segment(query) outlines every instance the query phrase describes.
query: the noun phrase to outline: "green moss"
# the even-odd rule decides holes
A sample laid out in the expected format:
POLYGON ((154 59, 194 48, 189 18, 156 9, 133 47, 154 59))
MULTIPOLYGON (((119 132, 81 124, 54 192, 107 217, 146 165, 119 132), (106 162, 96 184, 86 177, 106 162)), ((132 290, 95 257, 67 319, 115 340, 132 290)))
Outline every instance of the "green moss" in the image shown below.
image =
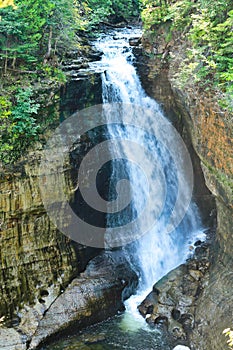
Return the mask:
POLYGON ((206 160, 202 159, 202 162, 206 167, 209 171, 223 187, 228 194, 229 194, 229 198, 233 198, 233 181, 232 177, 228 176, 224 173, 214 167, 209 164, 206 160))

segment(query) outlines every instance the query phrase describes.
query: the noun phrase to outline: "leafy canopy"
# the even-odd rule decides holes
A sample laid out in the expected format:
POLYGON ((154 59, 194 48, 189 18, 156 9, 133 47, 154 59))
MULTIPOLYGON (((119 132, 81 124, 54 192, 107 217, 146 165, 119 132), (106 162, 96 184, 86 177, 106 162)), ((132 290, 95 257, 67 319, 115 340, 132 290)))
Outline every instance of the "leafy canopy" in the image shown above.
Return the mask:
POLYGON ((181 80, 185 81, 189 79, 194 80, 205 88, 217 88, 223 93, 224 97, 220 102, 224 108, 233 110, 233 57, 232 53, 233 43, 233 4, 232 0, 198 0, 194 1, 190 0, 142 0, 144 7, 142 14, 144 25, 147 30, 154 27, 156 32, 156 26, 165 22, 170 24, 170 39, 173 33, 177 34, 191 44, 186 53, 186 57, 181 64, 179 71, 181 80))

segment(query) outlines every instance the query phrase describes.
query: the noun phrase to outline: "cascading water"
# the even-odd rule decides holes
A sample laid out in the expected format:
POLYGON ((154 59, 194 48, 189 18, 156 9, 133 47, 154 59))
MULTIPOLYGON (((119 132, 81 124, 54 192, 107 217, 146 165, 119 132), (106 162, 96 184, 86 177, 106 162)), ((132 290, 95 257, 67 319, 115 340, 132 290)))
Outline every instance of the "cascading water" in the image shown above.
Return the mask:
MULTIPOLYGON (((167 216, 171 215, 171 207, 174 206, 177 193, 178 184, 172 165, 172 160, 166 149, 162 145, 155 142, 150 136, 146 135, 142 132, 136 133, 134 129, 130 128, 125 128, 120 126, 113 128, 109 125, 109 131, 110 137, 115 138, 133 140, 138 143, 142 143, 143 138, 147 148, 154 152, 159 154, 161 163, 163 161, 163 171, 165 174, 167 184, 167 195, 162 214, 157 223, 153 228, 129 247, 125 247, 129 256, 133 256, 132 262, 140 272, 140 282, 137 295, 130 298, 126 303, 127 310, 134 313, 136 312, 136 304, 141 301, 145 295, 155 282, 173 268, 184 261, 187 257, 188 253, 188 248, 192 241, 199 235, 201 235, 201 223, 196 205, 191 203, 183 219, 169 235, 165 230, 167 216)), ((102 75, 103 99, 103 103, 118 103, 122 104, 122 109, 126 105, 125 113, 128 113, 127 108, 127 104, 131 104, 133 109, 139 106, 143 108, 142 112, 148 110, 153 111, 153 115, 154 121, 150 120, 151 114, 149 113, 147 121, 148 125, 156 123, 155 119, 159 118, 156 127, 160 127, 160 122, 165 118, 162 113, 157 103, 152 99, 148 97, 142 87, 133 64, 134 57, 131 49, 129 45, 129 38, 133 36, 140 36, 140 30, 124 30, 119 31, 112 36, 108 35, 100 39, 96 45, 103 53, 102 61, 98 65, 105 69, 102 75)), ((125 163, 131 185, 132 211, 136 213, 140 211, 144 203, 145 191, 143 184, 145 179, 140 174, 140 170, 125 163)), ((129 159, 134 150, 125 150, 123 145, 120 150, 112 150, 113 154, 124 154, 125 158, 129 159)), ((121 175, 116 163, 114 164, 112 177, 117 177, 121 175)), ((184 195, 187 187, 187 193, 189 184, 185 176, 182 178, 184 195)), ((155 174, 151 171, 151 180, 157 186, 156 179, 159 174, 155 174)), ((111 215, 108 220, 111 227, 112 222, 111 215)), ((133 118, 140 118, 140 115, 134 115, 133 118)), ((119 215, 118 221, 122 219, 119 215)))
POLYGON ((123 29, 102 36, 95 44, 103 53, 102 61, 91 63, 91 69, 102 73, 103 101, 106 106, 106 114, 109 139, 117 140, 109 150, 112 156, 112 165, 111 182, 109 198, 113 201, 125 191, 118 191, 124 184, 120 180, 125 179, 131 184, 125 198, 130 197, 130 204, 125 211, 121 209, 117 215, 107 214, 106 246, 111 248, 114 237, 112 231, 112 226, 120 230, 132 221, 131 232, 132 237, 128 236, 125 242, 123 237, 118 237, 118 243, 122 242, 122 246, 130 262, 137 271, 139 276, 139 285, 137 293, 125 302, 126 310, 123 315, 119 315, 98 325, 87 328, 82 334, 60 342, 53 346, 46 348, 51 350, 74 349, 112 350, 116 349, 147 350, 157 349, 170 350, 171 348, 164 336, 156 329, 151 330, 137 311, 137 306, 151 290, 154 283, 169 271, 184 261, 190 253, 189 246, 198 239, 203 239, 204 235, 197 208, 194 203, 187 205, 187 199, 192 191, 190 178, 182 168, 186 166, 185 162, 179 154, 181 150, 180 143, 170 124, 163 115, 157 103, 152 99, 148 97, 142 87, 133 64, 134 58, 129 43, 129 37, 140 36, 140 30, 123 29), (117 110, 109 108, 111 113, 119 113, 119 123, 112 124, 108 114, 108 106, 113 103, 118 105, 117 110), (143 212, 148 197, 151 197, 150 206, 150 216, 143 212), (121 118, 124 114, 128 116, 128 124, 121 123, 121 118), (173 208, 176 208, 175 213, 180 218, 169 221, 173 214, 173 208), (86 339, 98 339, 86 346, 86 339), (142 220, 136 221, 142 211, 142 220), (162 202, 162 211, 158 210, 162 202), (143 155, 140 146, 145 150, 143 155), (187 213, 180 216, 180 212, 187 213), (155 223, 150 226, 150 221, 155 223), (138 235, 138 231, 144 233, 138 235), (168 229, 170 223, 172 228, 168 229), (177 197, 179 203, 177 207, 177 197))

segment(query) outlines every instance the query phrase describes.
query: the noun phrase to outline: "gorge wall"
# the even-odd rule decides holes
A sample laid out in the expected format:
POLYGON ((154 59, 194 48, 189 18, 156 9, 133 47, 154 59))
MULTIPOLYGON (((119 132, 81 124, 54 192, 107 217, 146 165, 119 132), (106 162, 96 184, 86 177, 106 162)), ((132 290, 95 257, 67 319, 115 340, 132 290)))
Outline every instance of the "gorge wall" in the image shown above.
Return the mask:
MULTIPOLYGON (((59 232, 51 222, 43 206, 38 182, 39 172, 39 160, 41 155, 38 150, 36 154, 30 153, 25 162, 20 164, 13 172, 9 170, 1 173, 0 185, 1 193, 0 201, 1 211, 0 217, 1 223, 1 233, 0 237, 1 243, 0 308, 1 316, 8 315, 17 319, 16 314, 23 306, 28 305, 41 304, 41 308, 46 308, 54 299, 67 285, 71 279, 84 269, 88 261, 95 255, 94 251, 70 241, 69 239, 59 232)), ((67 166, 66 173, 66 179, 71 191, 73 187, 70 175, 70 170, 67 166)))
MULTIPOLYGON (((43 146, 39 141, 17 164, 0 167, 0 242, 1 246, 0 255, 1 266, 0 277, 0 317, 5 316, 5 321, 9 318, 8 326, 17 325, 20 321, 21 310, 36 305, 43 313, 74 277, 84 270, 89 260, 99 253, 99 249, 89 248, 70 240, 62 234, 58 230, 52 223, 47 214, 42 201, 39 185, 40 173, 39 169, 43 146)), ((79 108, 86 107, 88 94, 88 104, 99 104, 101 84, 99 75, 90 75, 86 77, 70 81, 62 90, 61 101, 57 100, 53 107, 57 114, 57 119, 69 116, 79 108)), ((74 164, 66 163, 64 169, 64 175, 68 193, 72 199, 75 184, 73 180, 74 164)), ((51 177, 56 189, 56 168, 51 177)), ((88 140, 85 141, 86 147, 88 147, 88 140)))
POLYGON ((210 272, 205 282, 205 288, 198 300, 195 312, 195 327, 192 337, 192 342, 195 350, 227 349, 226 340, 222 333, 224 329, 232 326, 232 273, 233 260, 232 256, 233 242, 233 192, 232 178, 233 170, 233 136, 232 117, 229 112, 221 110, 217 102, 217 97, 209 92, 204 91, 191 81, 185 86, 181 86, 177 73, 177 69, 182 59, 182 53, 186 48, 188 43, 173 37, 168 43, 166 26, 155 27, 151 35, 144 35, 141 48, 135 48, 135 52, 139 58, 138 69, 146 92, 157 100, 185 139, 189 149, 193 147, 200 161, 194 158, 195 183, 194 196, 203 214, 211 214, 204 223, 208 226, 211 222, 211 215, 215 214, 211 206, 211 197, 215 198, 217 213, 217 231, 211 251, 211 259, 210 272), (209 192, 201 185, 200 177, 203 173, 209 192), (202 169, 198 166, 199 161, 202 169))

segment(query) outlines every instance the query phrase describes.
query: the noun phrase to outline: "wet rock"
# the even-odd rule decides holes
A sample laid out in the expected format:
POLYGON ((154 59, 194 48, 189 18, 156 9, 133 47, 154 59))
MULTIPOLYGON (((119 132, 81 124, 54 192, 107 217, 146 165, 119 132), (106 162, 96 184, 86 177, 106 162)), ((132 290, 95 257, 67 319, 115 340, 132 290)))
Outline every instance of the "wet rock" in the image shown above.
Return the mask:
POLYGON ((207 247, 203 246, 198 246, 197 248, 196 246, 195 253, 199 258, 205 257, 207 254, 206 249, 207 251, 207 247))
POLYGON ((168 323, 168 318, 164 316, 160 316, 158 317, 154 320, 154 324, 156 325, 160 325, 161 327, 161 325, 167 329, 168 329, 169 321, 168 323))
POLYGON ((0 349, 3 350, 26 350, 26 339, 14 329, 12 328, 1 328, 0 326, 0 349))
MULTIPOLYGON (((62 88, 61 93, 60 108, 62 117, 66 118, 78 110, 80 110, 88 106, 102 103, 102 91, 101 74, 92 72, 90 70, 73 71, 71 75, 71 81, 67 85, 62 88)), ((78 150, 79 158, 81 158, 82 152, 86 152, 83 149, 78 150)), ((85 141, 81 143, 85 146, 85 141)))
POLYGON ((199 240, 195 242, 194 245, 195 247, 200 246, 203 242, 200 240, 199 240))
POLYGON ((187 337, 185 332, 181 325, 178 324, 174 325, 170 324, 169 331, 170 335, 171 334, 174 341, 181 340, 186 340, 186 336, 187 337))
POLYGON ((157 299, 157 294, 155 292, 151 292, 147 297, 138 307, 138 309, 141 315, 144 317, 148 314, 152 314, 153 313, 154 305, 156 305, 158 298, 157 299))
POLYGON ((112 252, 110 253, 104 253, 91 261, 86 270, 79 278, 74 279, 64 292, 54 302, 48 310, 40 322, 31 340, 29 349, 35 349, 38 345, 57 333, 71 326, 75 326, 79 328, 101 321, 114 314, 123 308, 123 299, 129 296, 136 287, 137 283, 137 275, 132 271, 122 252, 112 252))
POLYGON ((180 318, 181 313, 180 310, 176 309, 173 309, 171 314, 174 320, 179 320, 180 318))
POLYGON ((81 63, 77 63, 79 64, 74 63, 67 65, 63 65, 62 69, 64 70, 62 71, 77 71, 81 69, 88 68, 89 66, 87 62, 83 63, 85 62, 81 63))
POLYGON ((130 51, 131 50, 127 47, 123 47, 123 53, 126 53, 130 51))
POLYGON ((78 59, 78 58, 80 55, 80 51, 78 50, 73 50, 66 53, 66 58, 71 59, 78 59))
POLYGON ((91 334, 84 334, 81 338, 84 343, 87 344, 94 344, 104 341, 106 339, 106 335, 104 334, 93 335, 91 334))
POLYGON ((88 78, 90 74, 93 74, 87 69, 80 69, 76 74, 77 77, 88 78))
POLYGON ((142 55, 142 50, 143 50, 140 44, 139 46, 137 46, 133 47, 133 50, 132 51, 135 57, 136 56, 137 57, 142 55))
POLYGON ((198 255, 194 254, 186 263, 179 266, 170 272, 160 280, 153 286, 153 290, 138 307, 138 309, 142 316, 146 318, 146 321, 150 326, 157 327, 171 338, 171 343, 175 345, 179 341, 189 342, 190 336, 193 330, 195 322, 194 318, 196 303, 201 293, 205 280, 205 276, 208 271, 209 266, 206 255, 208 250, 206 243, 203 243, 203 248, 205 252, 204 256, 199 254, 198 255))
POLYGON ((194 315, 189 313, 185 314, 182 314, 179 320, 179 321, 182 325, 184 330, 185 330, 186 333, 190 331, 194 328, 194 315))
POLYGON ((141 42, 141 37, 132 37, 134 38, 130 38, 129 41, 129 45, 132 46, 138 46, 141 42))
POLYGON ((75 50, 70 50, 70 51, 66 53, 65 59, 75 61, 83 59, 90 61, 96 61, 100 60, 102 56, 102 52, 101 52, 94 47, 90 39, 88 38, 79 38, 79 44, 80 48, 75 50))
POLYGON ((89 51, 88 55, 88 59, 92 61, 97 61, 101 60, 103 53, 97 50, 91 49, 93 50, 89 51))

